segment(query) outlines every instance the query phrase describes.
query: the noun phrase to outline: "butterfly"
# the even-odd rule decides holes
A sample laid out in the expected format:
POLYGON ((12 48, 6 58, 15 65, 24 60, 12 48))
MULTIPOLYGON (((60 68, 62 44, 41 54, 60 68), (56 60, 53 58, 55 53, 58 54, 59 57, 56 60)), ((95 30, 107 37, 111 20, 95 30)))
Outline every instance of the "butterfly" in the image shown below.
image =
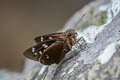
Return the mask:
POLYGON ((58 64, 65 56, 72 48, 72 45, 73 47, 76 43, 77 31, 76 33, 75 29, 69 29, 64 32, 55 33, 44 35, 39 36, 34 39, 36 43, 37 44, 25 50, 23 53, 24 56, 29 59, 40 62, 41 64, 48 65, 55 64, 53 63, 58 64))

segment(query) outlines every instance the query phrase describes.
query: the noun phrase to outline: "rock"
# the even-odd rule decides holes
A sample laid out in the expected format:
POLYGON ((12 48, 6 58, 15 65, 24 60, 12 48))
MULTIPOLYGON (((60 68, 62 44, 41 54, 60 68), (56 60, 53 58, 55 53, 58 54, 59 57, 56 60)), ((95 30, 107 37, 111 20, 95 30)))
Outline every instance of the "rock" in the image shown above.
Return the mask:
POLYGON ((118 0, 97 0, 93 2, 92 2, 84 7, 83 9, 75 13, 66 24, 63 30, 63 31, 69 28, 75 28, 78 32, 79 35, 77 36, 79 37, 83 36, 87 42, 87 47, 83 50, 82 50, 76 45, 73 49, 73 50, 68 53, 64 59, 59 65, 56 65, 54 64, 48 67, 45 67, 45 70, 43 70, 42 65, 38 65, 31 70, 29 74, 28 72, 25 76, 24 79, 27 80, 42 80, 44 77, 44 80, 111 80, 115 79, 119 80, 120 78, 120 1, 118 0), (30 76, 26 76, 26 75, 28 75, 30 76), (42 69, 42 74, 41 72, 42 69))

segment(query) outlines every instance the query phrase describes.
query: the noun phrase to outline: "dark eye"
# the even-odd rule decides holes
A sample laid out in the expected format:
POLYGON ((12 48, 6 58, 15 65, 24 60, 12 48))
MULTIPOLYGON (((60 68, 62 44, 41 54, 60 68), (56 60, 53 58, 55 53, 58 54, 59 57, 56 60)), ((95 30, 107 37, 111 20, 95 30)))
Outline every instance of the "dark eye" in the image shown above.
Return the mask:
POLYGON ((67 36, 69 37, 73 34, 70 33, 68 33, 67 36))

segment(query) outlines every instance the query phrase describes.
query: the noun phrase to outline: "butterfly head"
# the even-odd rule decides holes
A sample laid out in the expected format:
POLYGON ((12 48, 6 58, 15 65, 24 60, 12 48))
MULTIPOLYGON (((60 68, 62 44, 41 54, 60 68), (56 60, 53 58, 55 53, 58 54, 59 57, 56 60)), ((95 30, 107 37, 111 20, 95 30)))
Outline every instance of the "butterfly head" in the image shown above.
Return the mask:
POLYGON ((73 29, 68 29, 65 33, 67 38, 76 38, 77 36, 77 32, 73 29))
POLYGON ((69 29, 65 32, 66 40, 71 46, 75 45, 76 41, 77 33, 74 29, 69 29))

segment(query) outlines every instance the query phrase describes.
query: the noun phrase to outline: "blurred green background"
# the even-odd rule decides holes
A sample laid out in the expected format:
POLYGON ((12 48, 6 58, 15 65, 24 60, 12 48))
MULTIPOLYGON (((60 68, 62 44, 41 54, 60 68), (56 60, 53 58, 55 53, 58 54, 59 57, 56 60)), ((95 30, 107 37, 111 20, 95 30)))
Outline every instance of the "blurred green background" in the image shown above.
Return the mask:
POLYGON ((33 39, 37 36, 43 34, 54 32, 62 28, 65 23, 75 12, 81 8, 86 4, 89 4, 87 3, 93 0, 4 0, 0 0, 0 69, 7 69, 13 71, 22 71, 22 70, 24 63, 24 58, 22 54, 25 49, 33 45, 34 43, 33 39))

